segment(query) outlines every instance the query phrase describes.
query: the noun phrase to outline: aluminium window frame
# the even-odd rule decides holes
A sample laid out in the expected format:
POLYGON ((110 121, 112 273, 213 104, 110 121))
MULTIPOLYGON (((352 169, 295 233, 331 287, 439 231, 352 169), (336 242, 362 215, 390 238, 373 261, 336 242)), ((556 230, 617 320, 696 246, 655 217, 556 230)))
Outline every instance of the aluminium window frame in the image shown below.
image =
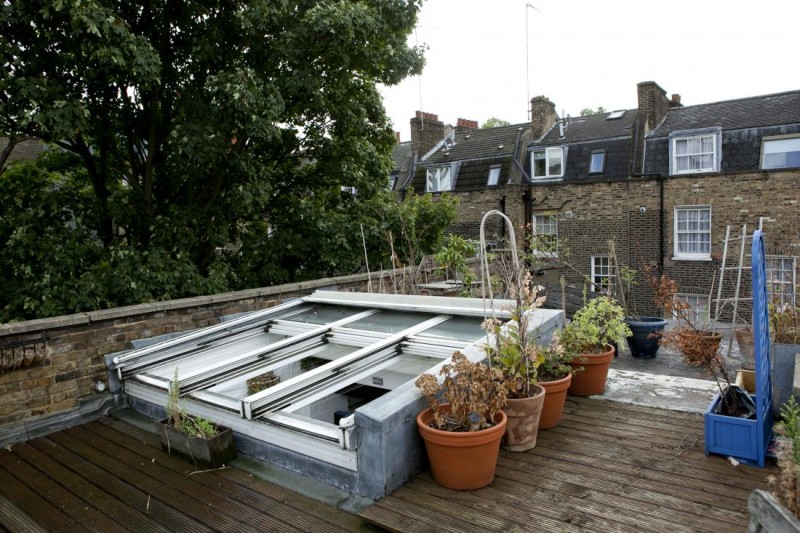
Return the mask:
MULTIPOLYGON (((798 165, 792 166, 785 165, 783 166, 766 166, 765 161, 767 154, 766 150, 769 143, 775 143, 781 141, 794 141, 798 144, 798 148, 800 148, 800 134, 787 134, 785 135, 766 136, 762 138, 761 147, 760 162, 759 160, 761 170, 777 170, 798 168, 798 165)), ((790 153, 788 152, 773 152, 776 153, 790 153)))
POLYGON ((434 194, 452 191, 455 185, 454 180, 455 170, 452 164, 440 165, 430 167, 426 169, 425 188, 425 192, 428 193, 434 194), (442 173, 446 171, 447 173, 447 188, 442 188, 442 173), (436 180, 437 187, 435 190, 432 186, 432 180, 436 180))
POLYGON ((563 178, 566 169, 567 147, 563 146, 559 146, 555 147, 540 147, 532 149, 530 152, 531 179, 535 181, 541 180, 556 179, 563 178), (559 152, 561 170, 559 174, 550 174, 550 153, 559 152), (545 175, 536 175, 535 168, 536 154, 544 152, 545 158, 545 175))
POLYGON ((590 157, 588 175, 596 175, 603 174, 605 169, 606 155, 606 149, 596 149, 591 151, 590 157), (601 156, 600 166, 599 170, 592 170, 594 160, 596 156, 601 156))

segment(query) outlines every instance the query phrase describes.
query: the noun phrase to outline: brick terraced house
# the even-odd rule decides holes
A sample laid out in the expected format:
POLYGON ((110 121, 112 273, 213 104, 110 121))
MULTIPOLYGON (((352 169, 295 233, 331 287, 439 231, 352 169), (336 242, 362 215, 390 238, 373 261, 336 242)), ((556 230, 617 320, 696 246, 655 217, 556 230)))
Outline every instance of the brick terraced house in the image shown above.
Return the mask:
MULTIPOLYGON (((569 285, 579 290, 589 281, 589 291, 614 284, 616 273, 609 256, 608 240, 614 240, 618 263, 637 270, 636 283, 629 288, 631 300, 639 314, 655 313, 652 294, 641 272, 645 265, 657 266, 679 283, 681 295, 695 307, 698 319, 713 318, 716 306, 708 297, 716 291, 727 226, 731 226, 727 266, 738 265, 739 236, 745 223, 749 235, 762 224, 772 256, 769 265, 777 296, 793 302, 797 288, 797 259, 800 249, 800 90, 685 107, 677 93, 670 98, 655 82, 642 82, 637 85, 638 107, 579 117, 558 117, 554 103, 541 95, 531 100, 531 123, 481 130, 473 122, 460 119, 456 127, 448 129, 435 115, 420 112, 412 121, 411 151, 414 159, 405 182, 398 181, 395 190, 438 193, 449 191, 461 198, 460 214, 450 231, 477 240, 480 219, 487 210, 501 209, 514 221, 521 245, 526 230, 557 243, 559 257, 573 267, 551 270, 544 279, 554 285, 563 274, 569 285)), ((721 317, 729 321, 735 273, 726 270, 721 317)), ((743 319, 748 316, 747 301, 739 305, 743 319)), ((490 229, 494 236, 503 237, 498 223, 490 229)), ((742 287, 750 287, 746 269, 742 287)), ((750 297, 745 288, 739 297, 750 297)))

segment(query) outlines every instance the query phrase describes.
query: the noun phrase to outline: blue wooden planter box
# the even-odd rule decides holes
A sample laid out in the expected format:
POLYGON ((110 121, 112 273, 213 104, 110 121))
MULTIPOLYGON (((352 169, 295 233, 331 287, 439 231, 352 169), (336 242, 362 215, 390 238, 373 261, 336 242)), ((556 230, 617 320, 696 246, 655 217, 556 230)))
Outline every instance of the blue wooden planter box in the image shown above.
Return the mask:
POLYGON ((705 454, 716 454, 733 457, 737 460, 754 463, 759 463, 763 460, 759 455, 758 434, 758 419, 746 419, 713 413, 720 402, 720 396, 718 393, 704 414, 705 440, 705 454))

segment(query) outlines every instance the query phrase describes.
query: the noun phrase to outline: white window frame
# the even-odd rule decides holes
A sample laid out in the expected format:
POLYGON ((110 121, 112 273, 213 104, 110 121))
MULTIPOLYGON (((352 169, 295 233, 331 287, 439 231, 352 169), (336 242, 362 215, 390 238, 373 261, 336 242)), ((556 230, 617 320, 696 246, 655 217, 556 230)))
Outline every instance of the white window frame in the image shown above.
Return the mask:
POLYGON ((589 174, 603 174, 606 160, 606 149, 601 149, 599 150, 594 150, 591 152, 589 164, 589 174), (599 155, 601 157, 600 162, 600 166, 599 170, 592 170, 592 166, 595 156, 599 155))
POLYGON ((786 154, 800 152, 800 136, 796 135, 781 135, 783 136, 765 137, 762 139, 761 160, 761 169, 766 170, 789 168, 796 168, 800 165, 788 165, 786 162, 786 154), (777 162, 779 155, 783 155, 782 162, 777 162), (776 150, 780 147, 785 148, 789 148, 789 150, 776 150))
MULTIPOLYGON (((547 257, 558 258, 558 216, 554 213, 534 213, 532 219, 532 231, 535 236, 541 234, 546 235, 554 235, 555 247, 551 250, 539 250, 535 248, 531 250, 534 255, 542 257, 547 257), (541 231, 541 230, 552 228, 552 231, 541 231)), ((537 242, 534 240, 534 244, 537 242)))
POLYGON ((499 184, 499 180, 501 172, 501 165, 492 165, 489 170, 487 178, 487 186, 496 186, 499 184))
POLYGON ((426 185, 425 190, 426 192, 435 193, 448 191, 452 190, 453 183, 452 182, 452 166, 446 166, 428 168, 426 172, 426 185))
POLYGON ((682 175, 715 172, 719 171, 721 136, 721 130, 716 129, 691 132, 675 132, 670 135, 670 175, 682 175), (710 163, 696 168, 690 168, 679 170, 678 165, 679 158, 684 158, 691 161, 694 158, 710 157, 710 163), (701 151, 682 154, 678 155, 678 148, 679 144, 684 143, 688 146, 694 141, 700 141, 701 151), (710 151, 703 151, 702 146, 704 140, 711 140, 711 147, 710 151))
POLYGON ((712 229, 712 213, 710 205, 693 205, 691 206, 675 206, 673 214, 673 245, 674 253, 673 260, 692 260, 711 261, 712 229), (693 231, 689 229, 679 229, 679 212, 686 211, 708 212, 708 230, 699 230, 693 231), (686 234, 708 234, 708 252, 692 252, 680 250, 680 236, 686 234))
MULTIPOLYGON (((681 300, 687 302, 689 306, 687 310, 688 315, 687 317, 693 325, 699 326, 704 324, 708 324, 710 320, 710 303, 708 295, 689 293, 678 293, 674 295, 677 300, 681 300)), ((672 319, 680 319, 674 311, 672 319)))
POLYGON ((550 147, 546 148, 542 148, 531 150, 531 179, 539 179, 558 178, 563 177, 565 169, 566 151, 564 147, 550 147), (544 153, 545 159, 545 175, 536 175, 536 153, 544 153), (550 172, 551 162, 550 164, 551 159, 560 158, 560 173, 556 174, 551 174, 550 172))
POLYGON ((609 255, 593 255, 591 258, 591 281, 590 288, 591 292, 614 294, 615 280, 616 274, 609 255), (606 269, 604 271, 599 269, 606 269))
POLYGON ((797 280, 796 275, 797 257, 793 256, 779 255, 766 255, 766 269, 767 287, 771 302, 777 302, 781 304, 790 304, 793 308, 796 304, 796 292, 797 280))

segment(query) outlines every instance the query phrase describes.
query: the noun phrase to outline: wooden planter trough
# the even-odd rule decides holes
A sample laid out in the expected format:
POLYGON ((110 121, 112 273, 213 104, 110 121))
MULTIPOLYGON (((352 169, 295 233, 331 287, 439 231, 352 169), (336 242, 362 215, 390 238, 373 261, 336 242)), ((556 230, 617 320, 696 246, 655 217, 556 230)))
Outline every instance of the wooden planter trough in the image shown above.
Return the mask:
POLYGON ((710 453, 733 457, 741 461, 755 463, 759 463, 758 430, 758 420, 728 416, 715 413, 721 401, 721 397, 718 393, 704 415, 705 437, 705 448, 706 454, 710 453))

